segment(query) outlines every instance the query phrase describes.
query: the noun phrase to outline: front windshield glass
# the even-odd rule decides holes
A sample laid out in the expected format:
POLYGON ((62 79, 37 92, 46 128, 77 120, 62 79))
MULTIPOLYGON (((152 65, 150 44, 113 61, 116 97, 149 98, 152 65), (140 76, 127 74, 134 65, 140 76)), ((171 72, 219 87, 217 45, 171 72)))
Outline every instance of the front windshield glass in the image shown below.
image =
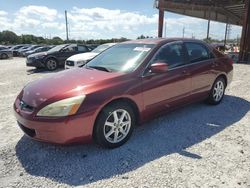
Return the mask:
POLYGON ((96 57, 87 64, 87 67, 100 68, 106 68, 104 69, 109 70, 112 72, 131 72, 137 68, 141 63, 144 58, 148 55, 151 50, 155 45, 153 44, 142 44, 140 43, 128 44, 124 43, 126 44, 118 44, 108 49, 96 57))
POLYGON ((64 45, 59 45, 49 50, 48 53, 59 51, 63 48, 69 45, 62 44, 64 45))
POLYGON ((100 53, 107 49, 107 48, 111 47, 111 45, 107 45, 103 44, 104 45, 101 45, 94 49, 92 52, 96 53, 100 53))

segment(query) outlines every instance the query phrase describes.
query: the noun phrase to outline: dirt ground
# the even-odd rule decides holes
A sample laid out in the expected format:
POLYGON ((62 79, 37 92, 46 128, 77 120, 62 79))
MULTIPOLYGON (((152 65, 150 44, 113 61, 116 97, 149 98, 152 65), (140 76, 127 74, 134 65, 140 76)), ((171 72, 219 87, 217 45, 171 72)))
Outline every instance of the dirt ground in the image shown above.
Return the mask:
POLYGON ((75 186, 84 187, 171 187, 250 187, 250 69, 250 65, 235 64, 234 80, 227 89, 225 98, 219 106, 210 106, 203 103, 193 104, 153 120, 137 128, 128 143, 119 148, 111 150, 103 149, 93 144, 62 147, 33 141, 26 137, 18 127, 12 112, 12 106, 16 96, 27 83, 54 73, 33 71, 26 67, 24 58, 16 58, 9 60, 0 60, 0 187, 71 187, 75 186))

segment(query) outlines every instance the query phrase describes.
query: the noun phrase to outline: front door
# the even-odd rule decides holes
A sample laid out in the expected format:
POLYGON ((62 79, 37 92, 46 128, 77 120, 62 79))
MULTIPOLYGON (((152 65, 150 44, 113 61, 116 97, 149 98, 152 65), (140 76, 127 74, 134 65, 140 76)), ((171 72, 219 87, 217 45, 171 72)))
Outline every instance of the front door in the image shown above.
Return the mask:
POLYGON ((172 42, 174 43, 169 43, 161 47, 156 54, 152 59, 149 64, 148 68, 144 74, 142 81, 143 96, 144 102, 144 109, 145 107, 144 115, 149 116, 154 113, 165 111, 173 107, 175 107, 183 103, 185 103, 191 91, 191 80, 190 76, 189 71, 185 63, 186 56, 186 52, 182 42, 172 42), (150 73, 150 65, 159 62, 164 62, 168 64, 168 68, 169 70, 165 73, 156 74, 150 73))

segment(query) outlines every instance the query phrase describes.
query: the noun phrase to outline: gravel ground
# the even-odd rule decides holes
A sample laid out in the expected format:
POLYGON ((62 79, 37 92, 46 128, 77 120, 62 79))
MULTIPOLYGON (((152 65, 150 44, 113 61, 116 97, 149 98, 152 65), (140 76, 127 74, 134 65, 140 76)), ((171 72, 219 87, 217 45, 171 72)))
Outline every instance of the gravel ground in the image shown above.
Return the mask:
POLYGON ((16 96, 24 85, 31 81, 53 73, 44 72, 36 73, 27 69, 23 58, 16 58, 12 60, 0 60, 0 67, 0 139, 0 187, 69 187, 73 186, 88 187, 207 187, 250 187, 250 65, 235 65, 234 81, 228 88, 223 102, 217 106, 209 106, 202 103, 194 104, 153 120, 137 128, 128 143, 118 149, 106 150, 92 144, 62 147, 33 141, 25 136, 18 127, 12 112, 12 105, 16 96))

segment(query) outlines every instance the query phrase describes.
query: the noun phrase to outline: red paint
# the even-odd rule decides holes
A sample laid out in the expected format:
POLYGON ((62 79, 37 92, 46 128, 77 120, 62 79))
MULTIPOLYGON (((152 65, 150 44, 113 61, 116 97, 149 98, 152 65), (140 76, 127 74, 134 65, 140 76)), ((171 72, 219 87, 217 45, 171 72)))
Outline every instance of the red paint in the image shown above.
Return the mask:
POLYGON ((184 66, 158 74, 144 75, 143 73, 148 63, 159 47, 169 42, 176 41, 190 41, 183 39, 150 39, 146 40, 130 41, 126 43, 153 43, 157 44, 141 65, 133 72, 129 73, 117 73, 107 72, 83 68, 79 69, 73 69, 57 73, 49 77, 34 81, 26 86, 18 96, 14 104, 15 114, 17 121, 25 127, 34 130, 36 134, 32 138, 37 140, 61 144, 66 144, 74 142, 87 142, 91 141, 94 124, 99 112, 110 102, 116 99, 125 98, 134 102, 139 109, 140 122, 143 122, 157 115, 188 103, 205 99, 208 95, 214 81, 220 75, 225 75, 229 83, 232 78, 232 67, 228 58, 219 53, 214 53, 217 58, 192 65, 184 66), (56 101, 74 96, 85 93, 86 97, 77 114, 72 116, 59 118, 42 118, 36 116, 37 112, 47 105, 56 101), (22 100, 27 104, 35 108, 32 112, 20 109, 20 100, 22 100))

